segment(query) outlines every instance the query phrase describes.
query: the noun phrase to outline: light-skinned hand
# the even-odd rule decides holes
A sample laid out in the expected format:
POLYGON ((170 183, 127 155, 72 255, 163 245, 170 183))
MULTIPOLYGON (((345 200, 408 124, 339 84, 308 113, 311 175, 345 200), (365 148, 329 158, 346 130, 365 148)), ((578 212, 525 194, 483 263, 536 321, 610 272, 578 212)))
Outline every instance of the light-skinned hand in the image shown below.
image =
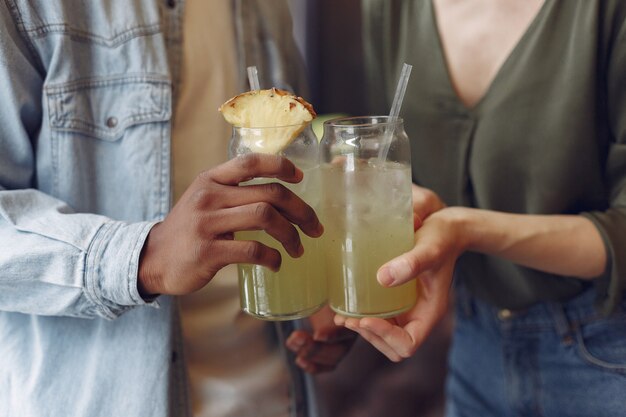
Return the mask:
POLYGON ((414 279, 418 280, 418 298, 415 306, 410 310, 392 319, 368 318, 352 318, 336 315, 334 319, 335 324, 346 327, 358 333, 391 360, 396 362, 411 356, 446 312, 454 265, 463 248, 455 226, 455 209, 447 208, 437 195, 429 189, 413 185, 413 206, 415 222, 415 237, 416 243, 412 250, 388 262, 379 269, 377 276, 379 282, 385 286, 400 285, 414 279))

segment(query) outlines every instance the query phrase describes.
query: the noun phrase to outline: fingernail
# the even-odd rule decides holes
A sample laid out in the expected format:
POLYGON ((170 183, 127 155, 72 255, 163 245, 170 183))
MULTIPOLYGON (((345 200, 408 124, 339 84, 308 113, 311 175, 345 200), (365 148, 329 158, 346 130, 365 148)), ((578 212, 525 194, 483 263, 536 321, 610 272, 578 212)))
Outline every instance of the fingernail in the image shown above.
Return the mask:
POLYGON ((293 351, 297 351, 303 347, 305 343, 304 339, 296 337, 297 338, 293 338, 289 339, 287 344, 289 349, 293 351))
POLYGON ((302 244, 303 243, 299 243, 299 245, 297 251, 297 257, 299 257, 303 255, 304 253, 304 248, 302 244))
POLYGON ((324 229, 322 224, 318 222, 314 229, 312 229, 310 233, 306 233, 310 236, 316 238, 320 237, 324 233, 324 229))
POLYGON ((377 278, 380 283, 385 286, 392 286, 397 284, 402 279, 407 279, 412 276, 412 272, 407 262, 401 260, 397 261, 393 261, 382 267, 377 275, 377 278))
POLYGON ((327 331, 316 331, 313 336, 313 340, 315 341, 322 342, 327 342, 331 340, 332 339, 332 335, 327 331))
POLYGON ((295 361, 298 366, 306 370, 309 364, 308 361, 307 361, 301 357, 297 357, 295 361))
POLYGON ((389 266, 384 266, 378 271, 377 275, 377 279, 380 284, 386 287, 391 286, 395 283, 395 275, 393 269, 389 266))
POLYGON ((280 269, 282 263, 282 259, 277 265, 274 265, 268 266, 269 269, 274 272, 278 272, 280 269))
POLYGON ((355 324, 349 321, 346 321, 344 324, 345 327, 351 330, 355 331, 357 328, 357 326, 353 325, 355 324))

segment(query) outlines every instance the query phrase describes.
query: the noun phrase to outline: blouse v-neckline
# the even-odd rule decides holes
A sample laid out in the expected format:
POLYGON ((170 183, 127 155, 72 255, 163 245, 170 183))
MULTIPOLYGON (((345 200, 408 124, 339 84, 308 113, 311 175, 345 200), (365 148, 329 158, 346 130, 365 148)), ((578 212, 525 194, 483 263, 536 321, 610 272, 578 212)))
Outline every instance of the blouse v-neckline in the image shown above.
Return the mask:
POLYGON ((547 13, 548 6, 551 0, 545 0, 522 34, 495 73, 489 84, 480 97, 473 105, 469 106, 463 102, 454 86, 445 53, 445 49, 439 28, 438 20, 435 10, 434 0, 429 0, 428 3, 430 8, 429 13, 430 19, 433 29, 436 46, 437 64, 442 68, 440 73, 444 75, 447 90, 449 91, 456 105, 463 111, 469 114, 476 114, 495 93, 499 84, 501 83, 507 72, 507 68, 514 64, 518 55, 530 38, 537 32, 537 28, 547 13))

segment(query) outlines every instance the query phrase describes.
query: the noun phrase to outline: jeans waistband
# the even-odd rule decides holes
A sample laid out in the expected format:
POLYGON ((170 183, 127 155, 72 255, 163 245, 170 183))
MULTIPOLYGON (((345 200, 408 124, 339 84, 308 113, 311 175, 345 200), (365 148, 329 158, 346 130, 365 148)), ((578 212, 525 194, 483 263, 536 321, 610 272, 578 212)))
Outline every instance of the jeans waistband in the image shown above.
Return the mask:
MULTIPOLYGON (((465 288, 461 286, 455 289, 457 313, 465 317, 478 316, 482 319, 496 322, 504 330, 526 330, 553 329, 561 336, 569 334, 574 326, 598 320, 606 318, 600 310, 596 308, 596 292, 593 286, 589 286, 578 295, 563 302, 541 302, 524 309, 513 309, 499 308, 473 297, 465 288)), ((618 310, 624 311, 624 302, 622 302, 618 310)))

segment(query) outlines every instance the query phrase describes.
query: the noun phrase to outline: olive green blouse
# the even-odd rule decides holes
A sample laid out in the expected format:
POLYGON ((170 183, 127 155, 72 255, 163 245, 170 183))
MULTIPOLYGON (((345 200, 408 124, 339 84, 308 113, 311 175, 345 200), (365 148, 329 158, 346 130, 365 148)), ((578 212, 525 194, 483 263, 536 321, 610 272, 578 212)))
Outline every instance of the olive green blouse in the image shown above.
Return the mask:
MULTIPOLYGON (((433 7, 430 0, 362 0, 366 64, 375 112, 388 112, 402 62, 413 64, 413 70, 401 112, 411 141, 413 181, 437 192, 448 205, 461 205, 513 213, 542 214, 581 214, 592 220, 603 237, 609 257, 607 269, 602 278, 594 282, 598 290, 598 302, 609 312, 622 300, 626 284, 626 0, 547 0, 499 71, 485 95, 474 107, 468 108, 460 101, 450 81, 438 33, 433 7)), ((568 299, 582 291, 590 283, 571 277, 554 275, 519 266, 499 258, 468 252, 457 263, 457 275, 475 295, 499 307, 523 308, 540 301, 568 299)))

